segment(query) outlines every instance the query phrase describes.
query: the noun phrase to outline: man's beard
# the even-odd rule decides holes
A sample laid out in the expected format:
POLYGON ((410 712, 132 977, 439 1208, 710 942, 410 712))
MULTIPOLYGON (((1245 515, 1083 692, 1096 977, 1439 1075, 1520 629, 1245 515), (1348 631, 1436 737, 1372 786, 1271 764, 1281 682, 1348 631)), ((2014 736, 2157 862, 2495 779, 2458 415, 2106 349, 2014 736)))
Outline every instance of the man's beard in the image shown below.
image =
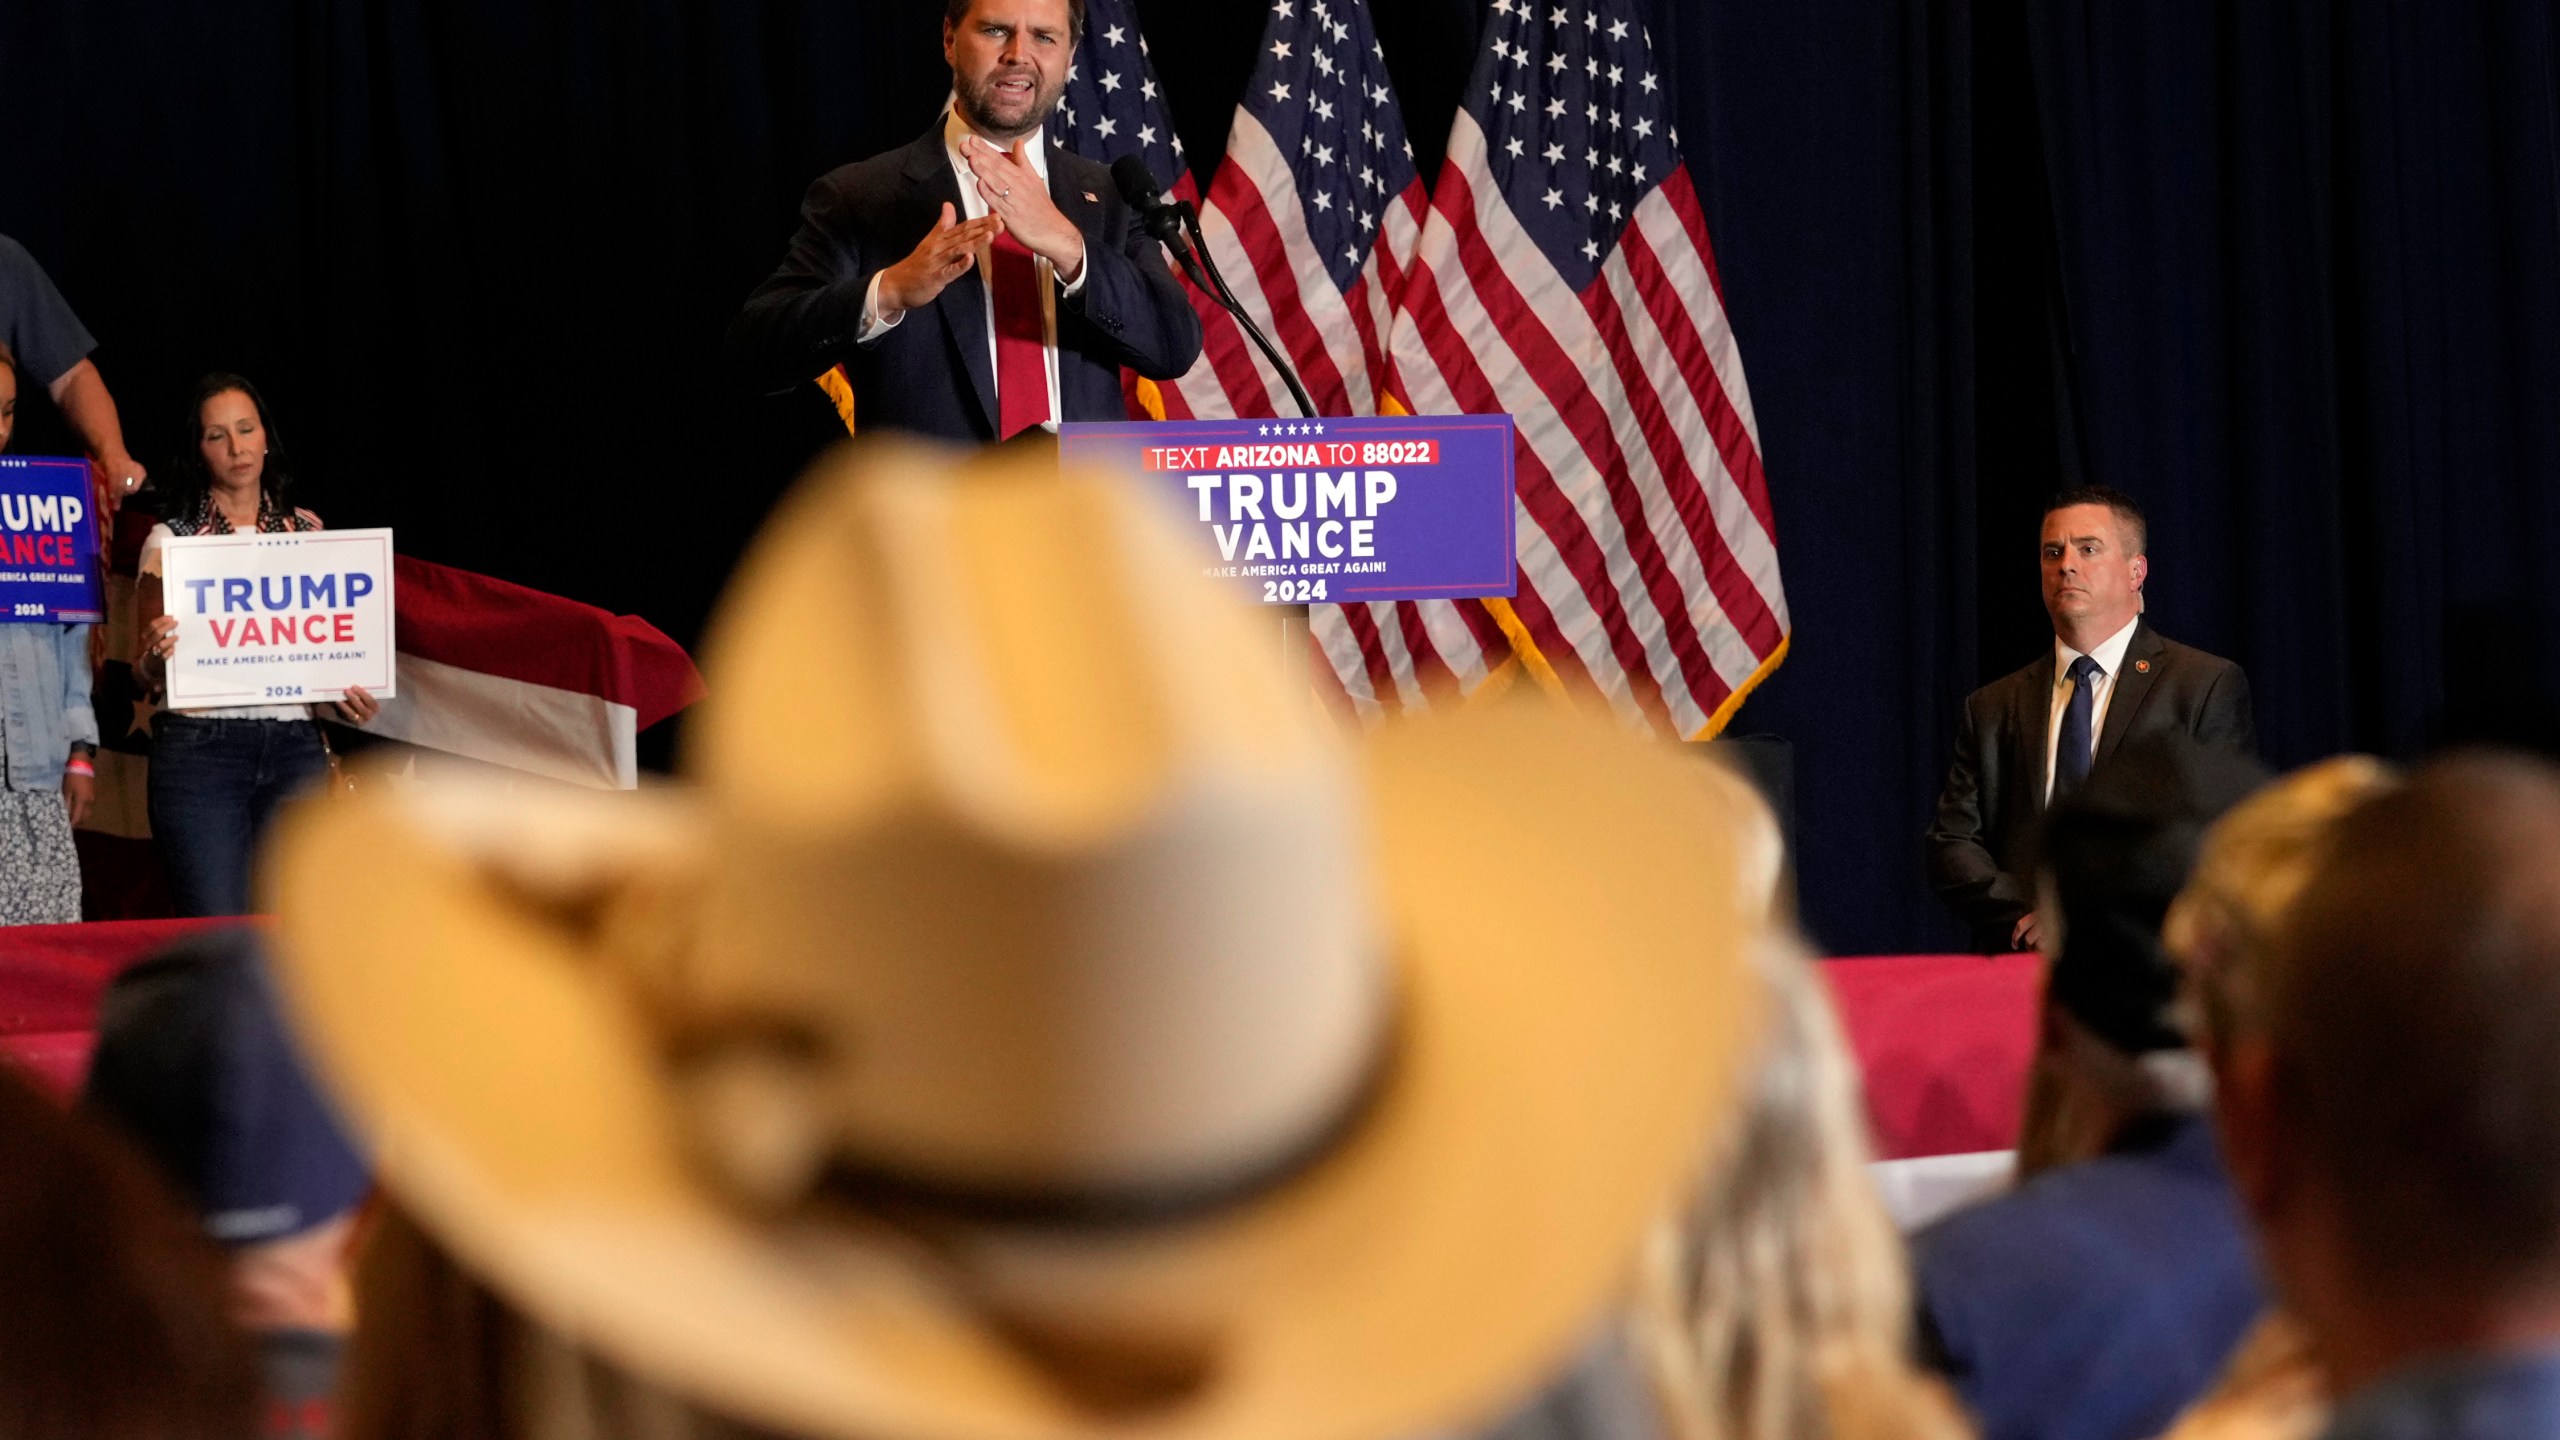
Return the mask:
POLYGON ((1063 84, 1045 96, 1040 94, 1036 78, 1027 120, 1015 125, 1001 124, 993 113, 998 77, 991 78, 980 87, 972 88, 955 77, 954 101, 963 119, 982 134, 1009 137, 1026 136, 1043 125, 1063 93, 1063 84))

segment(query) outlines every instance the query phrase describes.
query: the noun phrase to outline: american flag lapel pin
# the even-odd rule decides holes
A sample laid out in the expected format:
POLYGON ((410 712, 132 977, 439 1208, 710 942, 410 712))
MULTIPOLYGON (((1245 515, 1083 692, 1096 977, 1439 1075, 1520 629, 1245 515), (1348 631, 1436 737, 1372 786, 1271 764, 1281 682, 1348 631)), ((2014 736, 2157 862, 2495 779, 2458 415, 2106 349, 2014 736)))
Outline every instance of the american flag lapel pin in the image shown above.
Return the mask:
POLYGON ((2151 667, 2149 660, 2137 660, 2135 663, 2135 668, 2138 672, 2147 673, 2151 667))

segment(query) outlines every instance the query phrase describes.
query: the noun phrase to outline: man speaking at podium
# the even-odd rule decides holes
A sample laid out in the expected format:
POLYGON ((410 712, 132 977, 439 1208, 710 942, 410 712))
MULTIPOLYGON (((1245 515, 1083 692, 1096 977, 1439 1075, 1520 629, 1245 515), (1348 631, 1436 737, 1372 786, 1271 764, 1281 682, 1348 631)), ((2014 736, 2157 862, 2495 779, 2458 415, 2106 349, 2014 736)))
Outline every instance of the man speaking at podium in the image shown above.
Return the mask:
POLYGON ((1084 19, 1084 0, 948 0, 942 32, 955 101, 943 119, 911 145, 833 170, 811 186, 784 262, 752 295, 727 336, 730 364, 754 383, 781 386, 814 379, 840 363, 853 389, 858 424, 965 441, 995 441, 1070 420, 1123 419, 1121 366, 1158 380, 1180 376, 1199 356, 1200 322, 1105 167, 1047 146, 1041 128, 1060 98, 1084 19))

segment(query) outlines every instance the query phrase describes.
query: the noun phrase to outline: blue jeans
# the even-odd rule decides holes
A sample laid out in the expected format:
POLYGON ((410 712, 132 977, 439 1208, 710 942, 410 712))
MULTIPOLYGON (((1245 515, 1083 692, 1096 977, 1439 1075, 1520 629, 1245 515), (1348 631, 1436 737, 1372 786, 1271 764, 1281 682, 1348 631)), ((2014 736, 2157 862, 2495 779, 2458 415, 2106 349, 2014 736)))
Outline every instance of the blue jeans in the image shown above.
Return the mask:
POLYGON ((242 915, 250 910, 252 865, 270 819, 282 801, 324 777, 328 760, 316 723, 306 721, 204 718, 166 711, 156 717, 148 784, 148 817, 169 876, 179 916, 242 915))

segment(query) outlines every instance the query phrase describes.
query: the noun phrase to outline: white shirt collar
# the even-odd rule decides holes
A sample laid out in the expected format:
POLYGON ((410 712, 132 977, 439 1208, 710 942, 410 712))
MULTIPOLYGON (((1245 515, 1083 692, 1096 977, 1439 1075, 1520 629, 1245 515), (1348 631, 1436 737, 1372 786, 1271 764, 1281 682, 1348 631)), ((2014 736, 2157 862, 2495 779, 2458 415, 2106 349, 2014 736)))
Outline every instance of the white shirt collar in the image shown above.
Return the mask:
MULTIPOLYGON (((2119 675, 2134 632, 2142 620, 2138 614, 2119 630, 2087 652, 2098 664, 2110 682, 2119 675)), ((2072 649, 2057 637, 2055 641, 2057 683, 2066 683, 2070 666, 2083 652, 2072 649)))
MULTIPOLYGON (((962 149, 962 139, 973 131, 954 105, 945 111, 944 141, 947 156, 965 182, 968 175, 962 149)), ((1024 153, 1025 162, 1045 183, 1048 177, 1045 142, 1045 126, 1031 132, 1024 153)), ((964 192, 973 203, 977 198, 964 184, 964 192)))

